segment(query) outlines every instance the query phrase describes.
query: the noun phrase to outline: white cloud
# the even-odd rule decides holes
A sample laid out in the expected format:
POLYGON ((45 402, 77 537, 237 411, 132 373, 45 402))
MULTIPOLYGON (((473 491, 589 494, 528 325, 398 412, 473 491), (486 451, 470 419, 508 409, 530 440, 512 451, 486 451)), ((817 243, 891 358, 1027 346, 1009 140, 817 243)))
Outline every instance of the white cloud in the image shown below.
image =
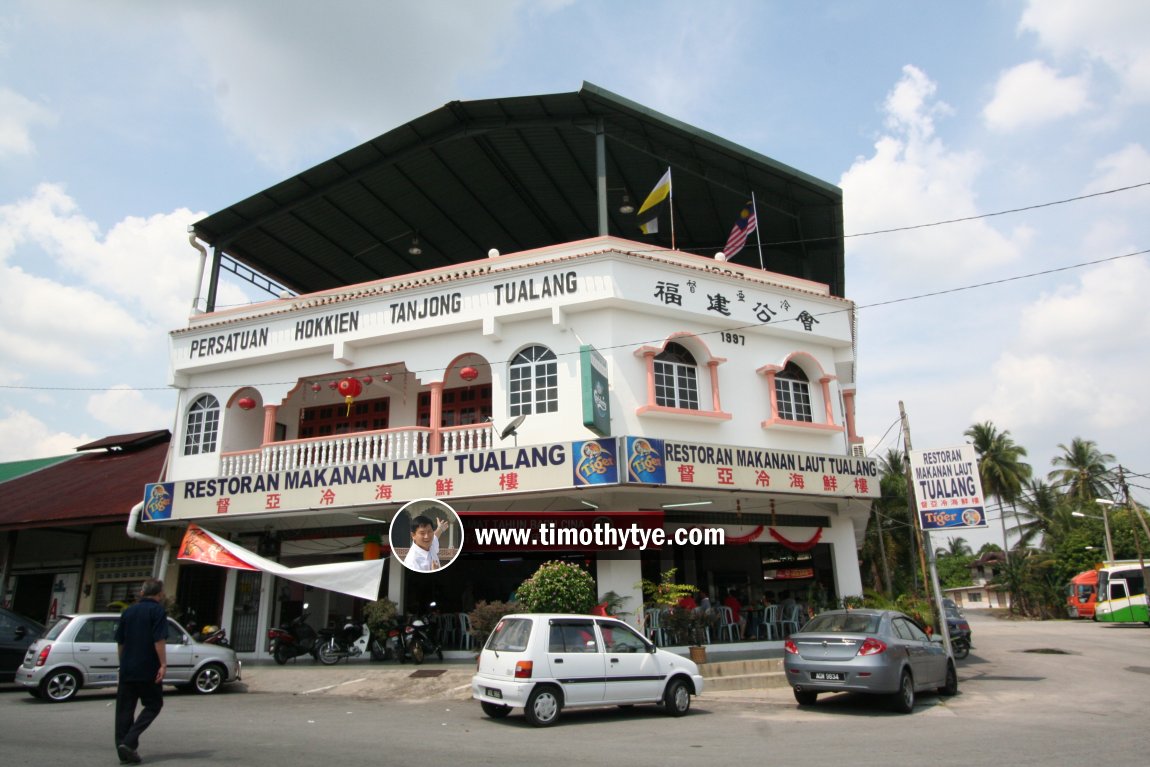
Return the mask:
POLYGON ((49 125, 55 122, 55 115, 45 107, 6 87, 0 87, 0 158, 10 155, 26 155, 33 154, 35 150, 32 134, 33 127, 39 125, 49 125))
POLYGON ((1067 57, 1082 53, 1092 60, 1104 62, 1120 78, 1125 97, 1138 101, 1150 99, 1150 48, 1145 34, 1150 27, 1150 4, 1140 0, 1108 0, 1103 5, 1075 0, 1030 0, 1020 22, 1021 30, 1035 32, 1042 44, 1058 55, 1067 57))
POLYGON ((160 428, 171 428, 173 413, 173 406, 162 406, 146 399, 142 392, 127 385, 121 385, 89 397, 87 408, 88 413, 100 422, 108 425, 111 433, 128 433, 153 430, 160 428))
MULTIPOLYGON (((1101 158, 1095 164, 1096 176, 1085 188, 1084 193, 1092 193, 1110 190, 1147 182, 1150 178, 1150 153, 1141 144, 1131 143, 1119 150, 1101 158)), ((1114 195, 1112 203, 1129 207, 1135 206, 1145 210, 1150 202, 1150 188, 1145 187, 1139 190, 1114 195)))
MULTIPOLYGON (((189 5, 180 11, 180 20, 198 54, 193 65, 202 75, 201 85, 214 101, 222 122, 266 163, 281 168, 291 164, 310 141, 342 133, 341 139, 372 137, 443 104, 438 94, 458 92, 458 81, 493 67, 514 44, 515 18, 523 0, 491 0, 481 3, 384 3, 362 1, 341 4, 339 13, 324 5, 307 2, 246 3, 210 2, 189 5)), ((561 6, 555 3, 534 10, 541 13, 561 6)))
POLYGON ((1062 77, 1051 67, 1041 61, 1032 61, 1017 66, 1003 73, 997 82, 994 95, 982 112, 990 129, 1007 132, 1042 124, 1079 113, 1089 106, 1089 82, 1086 76, 1072 76, 1062 77))
MULTIPOLYGON (((888 133, 877 138, 873 156, 857 159, 839 181, 844 193, 845 230, 851 234, 979 215, 975 186, 985 162, 977 152, 951 149, 936 135, 935 120, 951 113, 950 107, 935 98, 936 85, 921 70, 909 65, 883 105, 888 133)), ((989 267, 1000 268, 1018 258, 1020 248, 1028 241, 1029 231, 1022 227, 1005 236, 982 220, 967 223, 852 239, 846 245, 857 276, 852 278, 855 298, 890 298, 911 288, 956 286, 989 267)))
POLYGON ((7 462, 66 455, 74 453, 76 447, 93 440, 91 436, 54 431, 42 421, 25 411, 9 409, 0 420, 0 462, 7 462))

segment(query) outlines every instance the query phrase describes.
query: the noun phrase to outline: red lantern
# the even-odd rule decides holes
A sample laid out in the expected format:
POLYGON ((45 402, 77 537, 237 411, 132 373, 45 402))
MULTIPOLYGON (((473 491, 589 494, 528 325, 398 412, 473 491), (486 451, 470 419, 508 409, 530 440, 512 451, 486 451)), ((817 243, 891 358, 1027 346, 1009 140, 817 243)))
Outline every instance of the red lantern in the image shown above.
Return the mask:
POLYGON ((256 401, 250 397, 244 397, 238 400, 237 404, 239 408, 246 411, 251 410, 256 406, 256 401))
POLYGON ((473 381, 480 375, 476 367, 468 366, 460 369, 460 377, 465 381, 473 381))
POLYGON ((339 381, 337 385, 338 392, 343 395, 348 409, 346 414, 350 415, 350 409, 355 397, 362 393, 363 386, 360 380, 356 378, 349 377, 339 381))
POLYGON ((318 393, 322 390, 322 385, 318 382, 312 384, 311 389, 313 392, 318 393))
POLYGON ((390 383, 393 379, 392 373, 386 372, 381 376, 382 382, 386 383, 390 383))
POLYGON ((361 379, 364 386, 367 386, 373 383, 374 380, 372 376, 368 375, 361 379))

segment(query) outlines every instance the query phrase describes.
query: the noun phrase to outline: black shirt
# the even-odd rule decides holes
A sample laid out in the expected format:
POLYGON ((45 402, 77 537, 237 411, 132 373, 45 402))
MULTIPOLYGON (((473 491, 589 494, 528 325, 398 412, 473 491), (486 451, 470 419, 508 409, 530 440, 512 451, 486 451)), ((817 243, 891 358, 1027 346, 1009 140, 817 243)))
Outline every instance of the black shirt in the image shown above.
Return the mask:
POLYGON ((165 608, 153 599, 145 598, 123 611, 117 626, 115 636, 118 645, 122 645, 119 676, 121 680, 135 682, 154 682, 160 663, 154 644, 167 638, 167 621, 165 608))

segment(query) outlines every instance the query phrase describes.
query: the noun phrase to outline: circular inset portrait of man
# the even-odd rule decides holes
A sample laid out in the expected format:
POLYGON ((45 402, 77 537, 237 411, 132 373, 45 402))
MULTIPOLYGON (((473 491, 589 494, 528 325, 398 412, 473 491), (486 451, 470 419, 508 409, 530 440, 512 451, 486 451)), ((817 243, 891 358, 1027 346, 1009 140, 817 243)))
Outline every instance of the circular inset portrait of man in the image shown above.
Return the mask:
POLYGON ((452 507, 436 499, 417 499, 409 502, 399 509, 391 522, 389 538, 394 555, 409 570, 422 573, 433 572, 444 569, 455 560, 462 548, 464 539, 464 529, 458 515, 452 507))

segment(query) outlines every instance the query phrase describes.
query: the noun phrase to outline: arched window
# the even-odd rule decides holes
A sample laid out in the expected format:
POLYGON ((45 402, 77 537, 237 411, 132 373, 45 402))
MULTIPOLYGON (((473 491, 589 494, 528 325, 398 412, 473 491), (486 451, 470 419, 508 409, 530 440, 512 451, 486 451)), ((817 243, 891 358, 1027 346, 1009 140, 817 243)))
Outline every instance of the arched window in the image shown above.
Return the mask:
POLYGON ((509 411, 512 416, 524 414, 555 412, 558 408, 557 363, 555 354, 548 348, 536 345, 525 348, 515 355, 510 364, 509 374, 509 411))
POLYGON ((654 359, 654 371, 656 404, 660 406, 695 410, 699 410, 699 398, 696 362, 690 351, 678 343, 670 342, 654 359))
POLYGON ((778 417, 783 420, 813 422, 809 381, 808 377, 799 366, 792 362, 788 362, 783 370, 775 376, 775 393, 777 405, 778 417))
POLYGON ((219 427, 219 404, 217 399, 210 395, 202 395, 194 401, 188 411, 185 430, 184 455, 196 455, 216 451, 219 427))

